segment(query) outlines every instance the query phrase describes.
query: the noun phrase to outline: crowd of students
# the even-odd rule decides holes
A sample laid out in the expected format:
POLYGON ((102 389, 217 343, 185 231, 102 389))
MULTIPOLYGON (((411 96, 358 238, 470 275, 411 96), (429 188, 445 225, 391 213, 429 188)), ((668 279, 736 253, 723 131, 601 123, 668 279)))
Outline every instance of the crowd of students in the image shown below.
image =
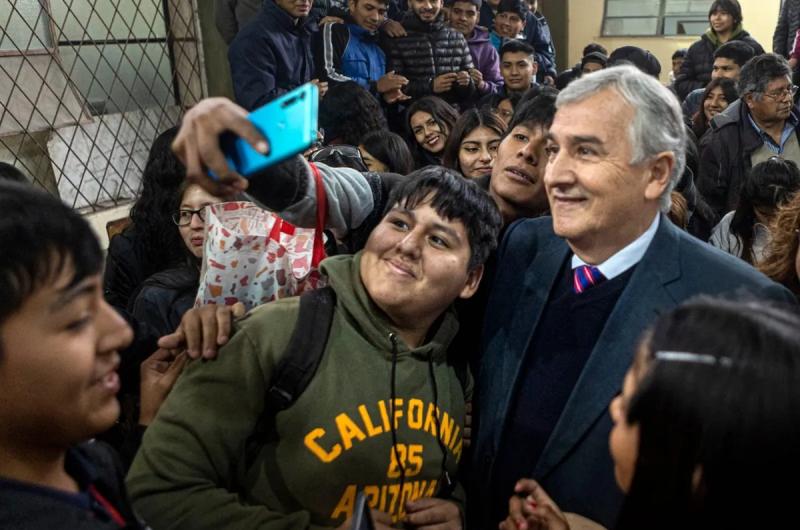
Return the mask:
POLYGON ((661 63, 645 49, 588 45, 579 64, 559 73, 547 24, 535 1, 395 0, 217 2, 218 28, 229 45, 236 100, 204 99, 153 143, 128 228, 111 239, 106 259, 85 220, 6 163, 0 169, 0 528, 265 529, 352 528, 360 493, 377 529, 761 528, 791 521, 794 489, 786 486, 800 469, 800 149, 790 36, 800 31, 800 2, 784 1, 771 55, 746 33, 737 0, 711 1, 708 30, 696 44, 673 55, 671 84, 660 84, 661 63), (241 305, 194 307, 205 243, 208 206, 230 199, 251 201, 299 227, 316 227, 318 186, 324 187, 329 258, 320 265, 328 287, 259 306, 245 315, 241 305), (320 86, 320 139, 312 149, 245 179, 229 167, 220 148, 221 135, 235 133, 263 153, 271 140, 248 121, 246 112, 308 81, 320 86))

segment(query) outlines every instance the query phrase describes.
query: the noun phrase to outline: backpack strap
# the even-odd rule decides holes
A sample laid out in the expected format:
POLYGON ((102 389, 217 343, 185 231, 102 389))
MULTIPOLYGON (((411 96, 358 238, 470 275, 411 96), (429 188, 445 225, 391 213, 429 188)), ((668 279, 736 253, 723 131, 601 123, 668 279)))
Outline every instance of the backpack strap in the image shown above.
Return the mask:
POLYGON ((336 296, 331 286, 304 292, 300 297, 298 317, 288 344, 274 371, 270 386, 265 397, 265 407, 253 433, 247 440, 245 450, 246 464, 249 468, 262 446, 269 440, 270 434, 274 432, 274 421, 278 412, 288 409, 304 391, 317 371, 325 350, 333 318, 336 296))

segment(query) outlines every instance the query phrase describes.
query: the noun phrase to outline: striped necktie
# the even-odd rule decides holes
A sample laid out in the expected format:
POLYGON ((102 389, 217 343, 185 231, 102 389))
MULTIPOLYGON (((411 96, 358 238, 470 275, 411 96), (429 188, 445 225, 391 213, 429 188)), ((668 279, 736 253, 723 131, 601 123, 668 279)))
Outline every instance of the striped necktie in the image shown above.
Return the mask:
POLYGON ((606 279, 597 267, 586 265, 576 267, 573 271, 573 289, 576 294, 580 294, 588 289, 601 283, 606 279))

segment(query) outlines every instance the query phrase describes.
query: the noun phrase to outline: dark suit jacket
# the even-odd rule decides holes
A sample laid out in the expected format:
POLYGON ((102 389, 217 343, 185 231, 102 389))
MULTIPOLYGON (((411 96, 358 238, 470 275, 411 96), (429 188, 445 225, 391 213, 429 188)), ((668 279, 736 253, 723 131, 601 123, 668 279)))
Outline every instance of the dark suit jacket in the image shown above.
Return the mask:
MULTIPOLYGON (((612 424, 607 409, 614 396, 619 393, 640 335, 662 313, 699 294, 718 295, 745 290, 759 297, 794 302, 792 294, 740 260, 713 248, 676 228, 662 215, 657 233, 610 315, 535 469, 518 469, 520 478, 530 476, 538 480, 564 511, 576 512, 612 528, 624 497, 615 482, 608 438, 612 424)), ((493 465, 525 356, 558 273, 571 252, 565 241, 553 233, 551 217, 518 221, 509 228, 499 251, 496 274, 486 313, 481 370, 478 383, 479 415, 473 457, 473 487, 471 499, 488 499, 492 490, 493 465)), ((470 501, 471 519, 476 529, 494 527, 480 508, 487 503, 470 501)))
POLYGON ((272 0, 265 0, 262 9, 252 21, 241 28, 229 46, 228 53, 234 91, 237 103, 249 111, 254 110, 285 93, 311 80, 314 74, 314 63, 311 47, 312 34, 318 30, 314 15, 310 15, 296 24, 292 17, 272 0))

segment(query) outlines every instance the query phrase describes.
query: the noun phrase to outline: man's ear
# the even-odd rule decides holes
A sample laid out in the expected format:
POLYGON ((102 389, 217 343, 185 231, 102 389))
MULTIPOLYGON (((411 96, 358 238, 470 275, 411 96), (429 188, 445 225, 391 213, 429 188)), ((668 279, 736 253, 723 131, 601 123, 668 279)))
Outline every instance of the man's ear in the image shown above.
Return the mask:
POLYGON ((480 265, 468 273, 467 279, 465 283, 464 287, 459 295, 459 298, 467 299, 474 295, 478 288, 484 272, 484 265, 480 265))
POLYGON ((645 189, 645 197, 649 200, 658 200, 662 195, 669 183, 676 162, 675 153, 668 151, 657 154, 649 163, 648 168, 649 173, 647 185, 645 189))
POLYGON ((749 93, 747 94, 741 98, 748 107, 750 109, 752 109, 753 97, 753 93, 749 93))

